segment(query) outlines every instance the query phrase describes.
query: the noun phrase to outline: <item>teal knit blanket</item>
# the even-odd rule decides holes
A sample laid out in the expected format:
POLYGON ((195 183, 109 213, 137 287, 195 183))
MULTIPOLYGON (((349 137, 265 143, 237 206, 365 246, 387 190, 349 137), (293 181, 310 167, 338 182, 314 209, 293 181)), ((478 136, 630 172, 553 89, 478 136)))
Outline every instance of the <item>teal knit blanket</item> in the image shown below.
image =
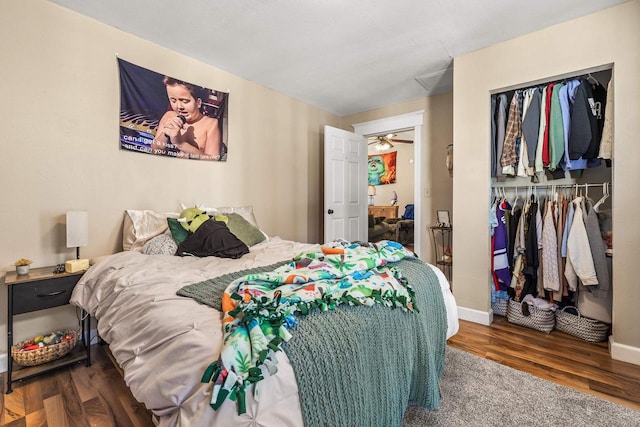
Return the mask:
MULTIPOLYGON (((427 409, 436 409, 440 400, 438 383, 443 369, 447 328, 446 311, 439 282, 431 268, 417 258, 405 258, 396 264, 414 288, 418 312, 409 315, 401 310, 382 306, 341 306, 326 312, 313 311, 305 316, 299 316, 294 338, 283 346, 296 375, 303 418, 306 426, 400 426, 406 409, 410 401, 427 409)), ((234 280, 250 273, 271 271, 289 261, 284 261, 271 265, 229 274, 184 287, 178 291, 178 295, 193 298, 220 311, 223 290, 234 280)))

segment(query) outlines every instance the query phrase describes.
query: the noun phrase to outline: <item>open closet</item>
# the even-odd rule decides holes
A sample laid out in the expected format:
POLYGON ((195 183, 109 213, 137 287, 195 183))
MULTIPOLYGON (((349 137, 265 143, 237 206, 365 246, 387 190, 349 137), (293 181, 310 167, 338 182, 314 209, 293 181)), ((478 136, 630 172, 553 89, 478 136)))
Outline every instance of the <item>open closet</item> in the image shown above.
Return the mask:
MULTIPOLYGON (((538 312, 557 319, 557 313, 567 313, 590 321, 606 333, 586 340, 596 341, 605 339, 611 322, 613 282, 611 264, 613 249, 611 210, 613 195, 612 175, 613 113, 612 70, 609 66, 574 74, 570 77, 498 91, 491 95, 491 192, 489 198, 491 245, 491 301, 494 314, 506 316, 511 321, 511 313, 526 317, 538 312)), ((534 329, 550 332, 554 324, 548 324, 534 329)))

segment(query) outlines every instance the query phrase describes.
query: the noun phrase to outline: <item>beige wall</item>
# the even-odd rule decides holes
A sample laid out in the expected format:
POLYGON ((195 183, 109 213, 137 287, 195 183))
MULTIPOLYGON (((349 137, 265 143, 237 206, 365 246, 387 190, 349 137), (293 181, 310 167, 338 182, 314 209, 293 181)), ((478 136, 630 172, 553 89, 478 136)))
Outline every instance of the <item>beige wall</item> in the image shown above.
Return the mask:
MULTIPOLYGON (((435 224, 436 210, 450 210, 452 223, 455 223, 452 206, 453 195, 452 190, 453 179, 446 168, 445 163, 447 145, 452 144, 453 126, 452 116, 453 112, 453 93, 447 93, 439 95, 393 105, 378 109, 343 117, 340 121, 344 130, 354 131, 351 125, 424 110, 424 118, 423 133, 421 137, 422 145, 422 156, 420 160, 422 167, 422 182, 418 193, 421 198, 422 208, 421 225, 421 248, 415 248, 422 259, 428 262, 434 262, 433 247, 430 233, 428 227, 435 224)), ((400 203, 402 210, 404 205, 400 203)))
MULTIPOLYGON (((393 197, 394 190, 397 194, 398 214, 400 217, 403 213, 406 205, 414 202, 414 173, 415 169, 413 144, 399 143, 393 143, 393 148, 385 151, 377 151, 374 144, 368 146, 368 155, 375 155, 396 152, 396 182, 392 184, 380 185, 376 186, 376 194, 374 198, 375 205, 382 206, 389 205, 393 197)), ((399 139, 413 139, 413 132, 405 132, 395 137, 399 139)))
POLYGON ((640 152, 638 148, 640 83, 640 2, 637 0, 484 49, 454 58, 454 149, 455 167, 453 204, 456 215, 454 234, 454 293, 463 313, 471 317, 489 311, 490 299, 488 287, 490 270, 488 220, 488 194, 490 186, 489 136, 490 132, 490 91, 566 75, 610 63, 614 63, 615 101, 615 134, 613 182, 613 231, 615 235, 615 255, 613 261, 614 294, 613 309, 613 357, 640 364, 640 295, 637 284, 637 264, 640 257, 640 228, 637 222, 637 214, 640 210, 638 187, 640 180, 640 152))
MULTIPOLYGON (((268 89, 97 22, 43 0, 3 0, 0 4, 0 49, 3 57, 0 69, 0 115, 3 125, 0 174, 2 207, 0 214, 3 230, 0 248, 0 271, 9 270, 14 261, 22 257, 33 259, 35 267, 53 265, 74 256, 74 250, 65 249, 64 213, 69 209, 88 209, 90 225, 89 246, 81 250, 82 256, 91 257, 119 251, 123 211, 129 209, 179 210, 179 203, 200 203, 212 206, 252 204, 260 226, 270 235, 300 241, 317 242, 321 240, 321 184, 322 130, 324 125, 340 126, 339 118, 268 89), (229 123, 229 159, 225 164, 171 159, 121 151, 118 140, 119 84, 116 54, 122 58, 158 72, 176 76, 205 86, 230 92, 229 123)), ((40 314, 23 315, 16 319, 15 339, 76 323, 74 310, 63 308, 40 314)), ((0 317, 0 337, 6 336, 6 314, 0 317)), ((0 313, 6 313, 6 293, 0 292, 0 313)), ((0 353, 6 351, 6 340, 0 341, 0 353)), ((4 283, 4 274, 0 272, 0 283, 4 283)))

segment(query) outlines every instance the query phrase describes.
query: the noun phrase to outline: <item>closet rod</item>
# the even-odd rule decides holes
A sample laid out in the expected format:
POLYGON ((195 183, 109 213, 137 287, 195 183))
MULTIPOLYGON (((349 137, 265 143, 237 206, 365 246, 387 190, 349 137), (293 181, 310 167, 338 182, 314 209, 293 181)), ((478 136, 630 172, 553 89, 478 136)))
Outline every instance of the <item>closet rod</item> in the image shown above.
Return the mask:
POLYGON ((604 182, 602 183, 595 183, 573 184, 549 184, 527 185, 492 185, 492 188, 507 189, 519 189, 524 188, 526 189, 531 188, 535 189, 540 188, 572 188, 581 187, 585 188, 590 187, 603 187, 603 185, 609 186, 611 184, 608 182, 604 182))
POLYGON ((613 63, 609 63, 598 66, 566 73, 559 74, 554 76, 549 76, 545 78, 534 80, 528 82, 501 88, 490 91, 491 95, 503 93, 515 90, 521 90, 550 83, 579 77, 594 73, 605 71, 613 71, 613 63))

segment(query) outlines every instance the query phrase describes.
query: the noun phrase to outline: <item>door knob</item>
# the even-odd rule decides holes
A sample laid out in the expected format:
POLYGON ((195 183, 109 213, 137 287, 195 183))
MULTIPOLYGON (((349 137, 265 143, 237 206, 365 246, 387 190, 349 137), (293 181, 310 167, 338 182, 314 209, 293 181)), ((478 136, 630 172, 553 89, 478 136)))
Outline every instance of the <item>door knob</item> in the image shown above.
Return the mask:
POLYGON ((329 213, 327 214, 332 214, 335 212, 331 209, 330 208, 327 212, 329 213))

